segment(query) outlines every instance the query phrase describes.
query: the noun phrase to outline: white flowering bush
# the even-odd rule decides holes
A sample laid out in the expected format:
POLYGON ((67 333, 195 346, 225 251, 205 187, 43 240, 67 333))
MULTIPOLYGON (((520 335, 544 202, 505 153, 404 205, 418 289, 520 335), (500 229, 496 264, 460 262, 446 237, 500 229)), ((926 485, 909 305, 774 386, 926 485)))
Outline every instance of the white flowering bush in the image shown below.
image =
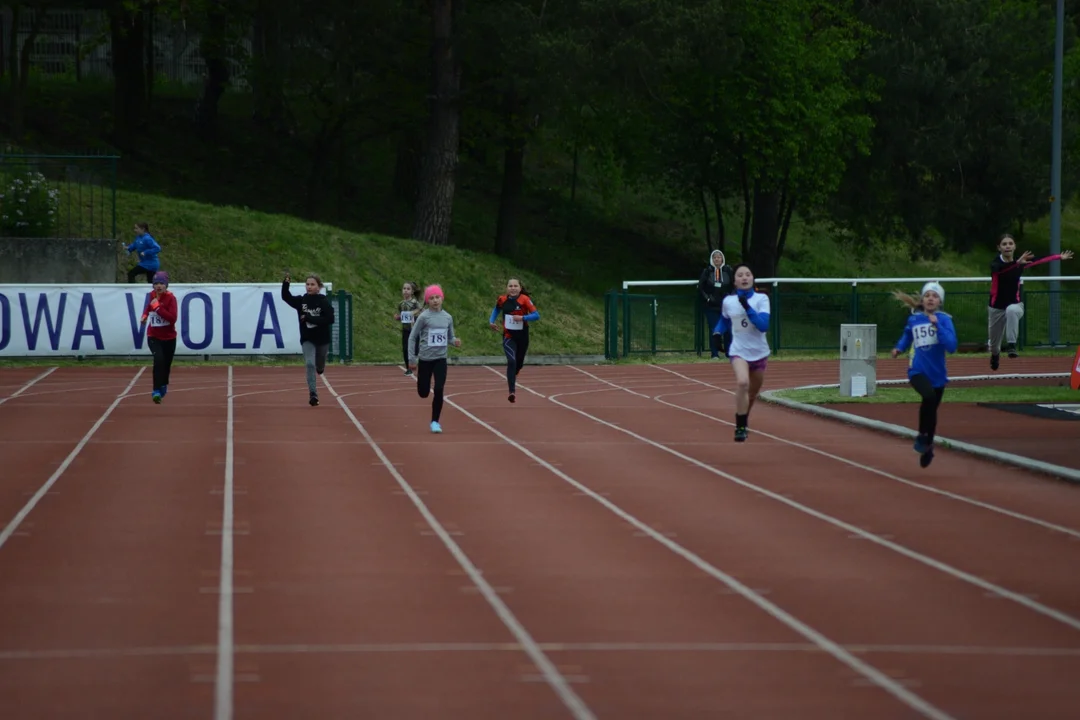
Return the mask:
POLYGON ((9 237, 54 237, 59 218, 60 202, 60 190, 50 187, 44 175, 36 171, 28 171, 17 175, 0 175, 0 236, 9 237))

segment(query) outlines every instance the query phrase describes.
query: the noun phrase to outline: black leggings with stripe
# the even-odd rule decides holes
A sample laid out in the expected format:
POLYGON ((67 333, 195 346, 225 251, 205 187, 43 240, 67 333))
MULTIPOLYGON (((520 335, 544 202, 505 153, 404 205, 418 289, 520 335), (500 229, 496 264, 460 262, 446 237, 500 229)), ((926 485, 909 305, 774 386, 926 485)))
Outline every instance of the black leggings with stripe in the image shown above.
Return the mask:
POLYGON ((503 337, 503 349, 507 360, 506 373, 510 393, 516 393, 516 376, 523 366, 529 344, 529 338, 527 332, 515 332, 511 338, 503 337))

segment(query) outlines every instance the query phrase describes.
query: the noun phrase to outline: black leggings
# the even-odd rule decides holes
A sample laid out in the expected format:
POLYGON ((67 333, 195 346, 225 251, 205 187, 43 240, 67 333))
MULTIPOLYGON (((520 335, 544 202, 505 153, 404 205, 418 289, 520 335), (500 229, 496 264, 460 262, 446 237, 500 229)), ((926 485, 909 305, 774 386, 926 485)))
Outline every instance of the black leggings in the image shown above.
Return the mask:
POLYGON ((443 404, 443 394, 447 373, 447 360, 444 358, 431 361, 419 360, 417 364, 417 389, 419 397, 427 398, 431 390, 431 380, 434 375, 434 396, 432 404, 432 413, 431 418, 433 422, 438 422, 440 417, 443 404))
POLYGON ((146 282, 151 282, 154 276, 157 271, 148 269, 137 265, 129 270, 127 276, 129 283, 133 283, 140 274, 146 274, 146 282))
POLYGON ((924 374, 914 374, 909 381, 913 388, 918 392, 922 399, 919 411, 919 425, 918 432, 931 440, 935 437, 937 421, 938 408, 941 403, 945 387, 934 388, 930 381, 924 374))
POLYGON ((408 343, 412 327, 412 324, 402 324, 402 343, 403 363, 408 370, 409 365, 408 358, 409 360, 408 343))
POLYGON ((515 333, 513 337, 503 339, 503 349, 507 360, 506 373, 510 393, 516 393, 516 376, 523 366, 529 344, 529 338, 527 333, 515 333))
POLYGON ((153 389, 157 390, 169 384, 171 367, 175 352, 177 340, 175 338, 170 340, 162 340, 148 336, 147 340, 148 346, 153 356, 153 389))

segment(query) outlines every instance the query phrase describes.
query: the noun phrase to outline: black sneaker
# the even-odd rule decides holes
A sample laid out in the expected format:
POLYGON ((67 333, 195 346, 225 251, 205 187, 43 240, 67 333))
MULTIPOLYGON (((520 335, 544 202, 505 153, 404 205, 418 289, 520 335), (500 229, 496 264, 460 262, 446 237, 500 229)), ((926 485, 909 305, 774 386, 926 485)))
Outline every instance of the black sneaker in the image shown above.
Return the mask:
POLYGON ((516 401, 516 394, 512 392, 513 393, 510 393, 508 397, 508 401, 511 403, 515 403, 516 401))
POLYGON ((992 370, 998 370, 999 368, 1000 354, 992 354, 990 361, 990 366, 992 370))
POLYGON ((1014 359, 1018 357, 1018 352, 1017 352, 1015 343, 1008 343, 1005 349, 1006 349, 1009 358, 1014 359))
POLYGON ((734 439, 737 442, 743 442, 747 439, 748 433, 747 427, 743 426, 739 426, 735 428, 734 439))
POLYGON ((317 394, 311 394, 309 397, 309 404, 312 406, 319 406, 319 401, 317 394))
POLYGON ((928 451, 920 455, 920 467, 925 468, 929 466, 933 460, 934 454, 932 446, 928 451))

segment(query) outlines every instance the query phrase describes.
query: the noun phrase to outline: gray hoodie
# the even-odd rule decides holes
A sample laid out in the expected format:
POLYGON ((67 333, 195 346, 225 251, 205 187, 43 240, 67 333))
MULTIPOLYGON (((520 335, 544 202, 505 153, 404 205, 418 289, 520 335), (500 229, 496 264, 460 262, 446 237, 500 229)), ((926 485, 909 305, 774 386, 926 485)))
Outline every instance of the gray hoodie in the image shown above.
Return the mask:
POLYGON ((699 281, 698 288, 706 307, 712 310, 719 310, 725 297, 733 292, 734 273, 730 266, 723 263, 719 269, 719 274, 712 262, 713 256, 720 254, 722 261, 725 255, 719 250, 714 250, 710 255, 706 268, 702 271, 699 281), (719 275, 719 282, 716 276, 719 275))
POLYGON ((414 323, 409 336, 408 345, 409 365, 414 365, 418 360, 429 361, 446 358, 449 346, 455 341, 452 316, 444 310, 434 311, 430 309, 424 309, 414 323), (419 339, 419 349, 416 343, 419 339))

